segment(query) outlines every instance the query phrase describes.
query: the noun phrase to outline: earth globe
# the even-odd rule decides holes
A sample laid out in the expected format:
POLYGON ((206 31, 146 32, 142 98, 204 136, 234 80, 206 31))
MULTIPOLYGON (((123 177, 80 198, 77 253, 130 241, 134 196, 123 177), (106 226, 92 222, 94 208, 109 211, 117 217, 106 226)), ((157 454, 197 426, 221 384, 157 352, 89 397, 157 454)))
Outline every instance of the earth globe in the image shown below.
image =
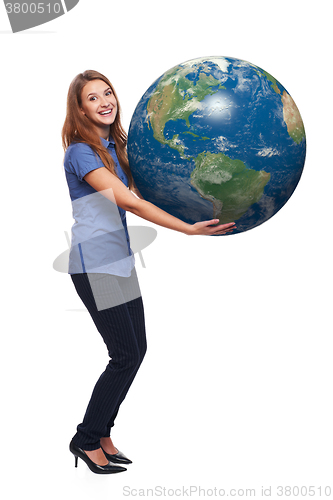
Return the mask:
POLYGON ((240 233, 258 226, 269 219, 281 209, 292 195, 300 179, 304 166, 306 150, 305 131, 301 116, 293 99, 279 81, 258 66, 236 58, 215 56, 195 59, 179 64, 166 72, 153 83, 141 98, 132 116, 128 136, 128 156, 134 180, 144 198, 171 214, 190 224, 215 218, 221 223, 236 222, 237 229, 228 235, 240 233))

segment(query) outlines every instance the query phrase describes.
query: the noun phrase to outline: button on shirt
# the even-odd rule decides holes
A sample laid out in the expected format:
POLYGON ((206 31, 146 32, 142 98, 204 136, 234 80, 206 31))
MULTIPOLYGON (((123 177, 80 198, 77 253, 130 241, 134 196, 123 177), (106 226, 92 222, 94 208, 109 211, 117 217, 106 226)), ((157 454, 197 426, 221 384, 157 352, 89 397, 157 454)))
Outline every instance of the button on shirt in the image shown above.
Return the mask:
MULTIPOLYGON (((102 194, 89 185, 83 178, 88 172, 104 166, 100 158, 87 143, 72 142, 65 152, 64 166, 72 204, 74 223, 72 229, 72 236, 68 270, 69 274, 84 273, 105 273, 126 277, 130 276, 135 263, 133 253, 131 249, 126 220, 126 211, 116 205, 113 194, 112 189, 108 189, 102 194)), ((101 142, 107 149, 114 161, 117 174, 124 184, 128 187, 128 180, 119 163, 116 153, 113 138, 109 142, 101 137, 101 142)))

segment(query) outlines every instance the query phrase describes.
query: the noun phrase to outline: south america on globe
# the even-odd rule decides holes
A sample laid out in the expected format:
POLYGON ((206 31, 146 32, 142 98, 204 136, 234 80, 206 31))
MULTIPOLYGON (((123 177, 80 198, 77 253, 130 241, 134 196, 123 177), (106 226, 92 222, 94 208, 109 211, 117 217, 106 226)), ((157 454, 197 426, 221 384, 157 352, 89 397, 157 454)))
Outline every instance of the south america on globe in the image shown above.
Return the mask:
POLYGON ((190 60, 176 66, 165 73, 152 84, 139 101, 131 120, 128 136, 128 155, 131 169, 136 185, 144 198, 171 214, 191 224, 215 218, 221 223, 236 222, 237 228, 231 234, 243 232, 262 224, 278 212, 288 200, 297 186, 303 170, 306 151, 305 131, 301 116, 292 98, 279 81, 262 69, 246 61, 228 57, 215 56, 190 60))

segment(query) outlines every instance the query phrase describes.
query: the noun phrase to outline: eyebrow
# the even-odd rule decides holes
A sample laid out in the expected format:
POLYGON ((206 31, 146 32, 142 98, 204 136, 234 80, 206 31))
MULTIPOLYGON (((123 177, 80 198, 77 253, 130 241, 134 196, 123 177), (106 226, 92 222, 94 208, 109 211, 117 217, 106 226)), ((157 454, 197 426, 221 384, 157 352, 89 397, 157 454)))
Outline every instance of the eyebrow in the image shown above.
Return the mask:
MULTIPOLYGON (((87 95, 87 98, 92 95, 99 95, 96 93, 91 93, 87 95)), ((104 92, 104 93, 108 91, 109 90, 113 90, 109 87, 105 89, 104 92)))

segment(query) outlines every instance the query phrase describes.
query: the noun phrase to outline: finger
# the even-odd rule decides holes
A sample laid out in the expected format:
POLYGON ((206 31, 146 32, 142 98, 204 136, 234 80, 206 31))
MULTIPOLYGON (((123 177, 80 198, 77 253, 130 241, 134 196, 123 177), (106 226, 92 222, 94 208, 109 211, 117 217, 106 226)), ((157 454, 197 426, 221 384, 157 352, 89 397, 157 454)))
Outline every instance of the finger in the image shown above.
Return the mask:
POLYGON ((215 231, 211 234, 223 234, 231 232, 238 227, 234 226, 233 226, 229 228, 220 229, 216 231, 215 231))
POLYGON ((235 223, 231 223, 229 224, 228 224, 216 226, 213 228, 217 231, 231 231, 236 228, 236 227, 235 223))
POLYGON ((217 224, 219 221, 217 218, 217 223, 212 221, 208 221, 209 226, 210 225, 212 225, 216 228, 227 228, 235 226, 235 222, 232 222, 224 224, 217 225, 217 224))

